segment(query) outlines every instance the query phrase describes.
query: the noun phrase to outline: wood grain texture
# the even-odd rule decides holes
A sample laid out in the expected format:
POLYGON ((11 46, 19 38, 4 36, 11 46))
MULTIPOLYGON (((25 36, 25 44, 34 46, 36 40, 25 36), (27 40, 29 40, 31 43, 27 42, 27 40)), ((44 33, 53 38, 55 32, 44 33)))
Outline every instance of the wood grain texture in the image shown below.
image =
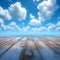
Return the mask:
POLYGON ((12 38, 14 37, 10 38, 0 38, 0 60, 60 60, 60 38, 49 38, 51 37, 43 38, 36 38, 38 37, 34 38, 36 37, 33 38, 21 37, 12 38))

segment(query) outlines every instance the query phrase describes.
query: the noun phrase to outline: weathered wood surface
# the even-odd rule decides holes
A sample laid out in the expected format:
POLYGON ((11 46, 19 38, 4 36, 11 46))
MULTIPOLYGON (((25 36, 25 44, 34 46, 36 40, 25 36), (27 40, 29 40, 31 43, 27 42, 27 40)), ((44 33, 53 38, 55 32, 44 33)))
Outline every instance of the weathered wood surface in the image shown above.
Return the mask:
POLYGON ((0 60, 60 60, 60 38, 33 38, 21 37, 17 37, 15 38, 0 38, 0 60))

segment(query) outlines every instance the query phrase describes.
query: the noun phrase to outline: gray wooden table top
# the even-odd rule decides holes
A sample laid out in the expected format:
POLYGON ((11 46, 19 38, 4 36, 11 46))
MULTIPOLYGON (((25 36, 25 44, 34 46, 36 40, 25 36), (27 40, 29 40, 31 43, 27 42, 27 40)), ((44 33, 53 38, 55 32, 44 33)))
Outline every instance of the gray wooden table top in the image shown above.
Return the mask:
POLYGON ((34 38, 36 37, 32 38, 22 37, 18 37, 14 38, 13 37, 9 38, 0 38, 0 60, 60 60, 60 38, 48 38, 50 37, 46 38, 36 38, 38 37, 34 38))

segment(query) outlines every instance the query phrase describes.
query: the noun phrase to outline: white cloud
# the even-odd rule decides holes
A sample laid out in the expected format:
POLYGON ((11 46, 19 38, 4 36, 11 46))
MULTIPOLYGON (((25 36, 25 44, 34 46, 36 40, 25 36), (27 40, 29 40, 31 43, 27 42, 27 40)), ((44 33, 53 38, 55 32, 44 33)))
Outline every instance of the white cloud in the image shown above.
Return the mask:
POLYGON ((25 19, 27 14, 27 10, 23 7, 21 6, 20 2, 16 2, 15 4, 11 4, 9 8, 7 9, 3 9, 0 5, 0 19, 5 20, 11 20, 12 18, 20 20, 23 19, 25 19))
POLYGON ((31 19, 29 23, 31 25, 40 25, 41 23, 40 22, 42 21, 35 19, 31 19))
POLYGON ((56 25, 51 23, 48 27, 47 29, 48 31, 53 30, 56 28, 56 25))
POLYGON ((37 7, 39 11, 38 14, 38 18, 41 19, 45 20, 51 17, 54 13, 58 7, 57 3, 56 5, 56 0, 45 0, 39 4, 38 5, 37 7))
POLYGON ((56 27, 55 31, 56 29, 58 31, 59 30, 60 32, 60 27, 56 27))
POLYGON ((31 19, 35 18, 31 13, 30 16, 31 19))
POLYGON ((3 19, 0 18, 0 24, 3 24, 4 23, 3 19))
POLYGON ((14 22, 12 22, 8 25, 11 26, 15 26, 17 24, 14 22))
POLYGON ((0 7, 0 18, 4 20, 10 20, 11 18, 11 17, 8 10, 6 9, 2 9, 4 8, 0 7))
POLYGON ((58 31, 59 30, 60 32, 60 22, 59 20, 56 24, 56 29, 54 30, 58 31))
POLYGON ((40 26, 42 27, 37 28, 39 27, 32 28, 31 30, 34 31, 45 31, 46 29, 46 27, 40 26))
POLYGON ((7 29, 6 25, 2 24, 1 23, 1 28, 0 26, 1 30, 6 30, 7 29))
POLYGON ((35 1, 38 2, 41 0, 33 0, 35 3, 35 1))
POLYGON ((52 24, 52 23, 47 24, 48 26, 47 30, 50 30, 48 31, 52 30, 56 30, 56 31, 60 30, 60 22, 59 20, 56 24, 52 24))
POLYGON ((20 27, 14 22, 11 22, 11 23, 7 25, 3 24, 2 23, 0 27, 1 31, 4 30, 12 30, 12 31, 16 30, 21 31, 20 27))
POLYGON ((21 30, 15 22, 11 22, 8 26, 7 24, 7 29, 10 30, 19 30, 20 31, 21 30))
POLYGON ((35 19, 35 15, 34 17, 30 12, 30 16, 29 14, 30 17, 30 20, 29 25, 32 25, 37 26, 41 24, 41 20, 37 19, 35 19))
POLYGON ((16 2, 15 4, 11 4, 11 6, 9 8, 10 15, 14 18, 20 20, 25 19, 27 14, 27 10, 23 7, 22 7, 20 2, 16 2))
POLYGON ((39 31, 45 31, 46 29, 46 27, 41 26, 39 29, 39 31))
POLYGON ((36 27, 31 29, 33 31, 38 31, 38 28, 36 27))
POLYGON ((56 26, 60 26, 60 21, 58 21, 56 25, 56 26))
POLYGON ((30 28, 30 26, 25 26, 27 27, 23 27, 22 30, 23 31, 28 31, 30 28))

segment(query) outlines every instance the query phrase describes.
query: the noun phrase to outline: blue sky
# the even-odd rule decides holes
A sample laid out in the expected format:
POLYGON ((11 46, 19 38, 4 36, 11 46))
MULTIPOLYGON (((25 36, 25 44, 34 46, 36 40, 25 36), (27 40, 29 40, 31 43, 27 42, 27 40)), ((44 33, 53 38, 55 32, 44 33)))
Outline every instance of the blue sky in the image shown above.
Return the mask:
POLYGON ((15 30, 17 33, 18 31, 23 33, 23 35, 25 31, 26 33, 24 34, 28 33, 29 30, 30 33, 34 33, 33 32, 37 34, 37 33, 41 33, 45 31, 44 35, 45 34, 47 33, 45 32, 49 32, 48 36, 52 30, 53 31, 52 33, 54 34, 53 32, 55 32, 56 34, 58 32, 59 33, 58 36, 60 33, 60 0, 0 0, 0 34, 4 33, 4 31, 7 35, 7 32, 10 32, 11 34, 12 30, 15 34, 15 30))

